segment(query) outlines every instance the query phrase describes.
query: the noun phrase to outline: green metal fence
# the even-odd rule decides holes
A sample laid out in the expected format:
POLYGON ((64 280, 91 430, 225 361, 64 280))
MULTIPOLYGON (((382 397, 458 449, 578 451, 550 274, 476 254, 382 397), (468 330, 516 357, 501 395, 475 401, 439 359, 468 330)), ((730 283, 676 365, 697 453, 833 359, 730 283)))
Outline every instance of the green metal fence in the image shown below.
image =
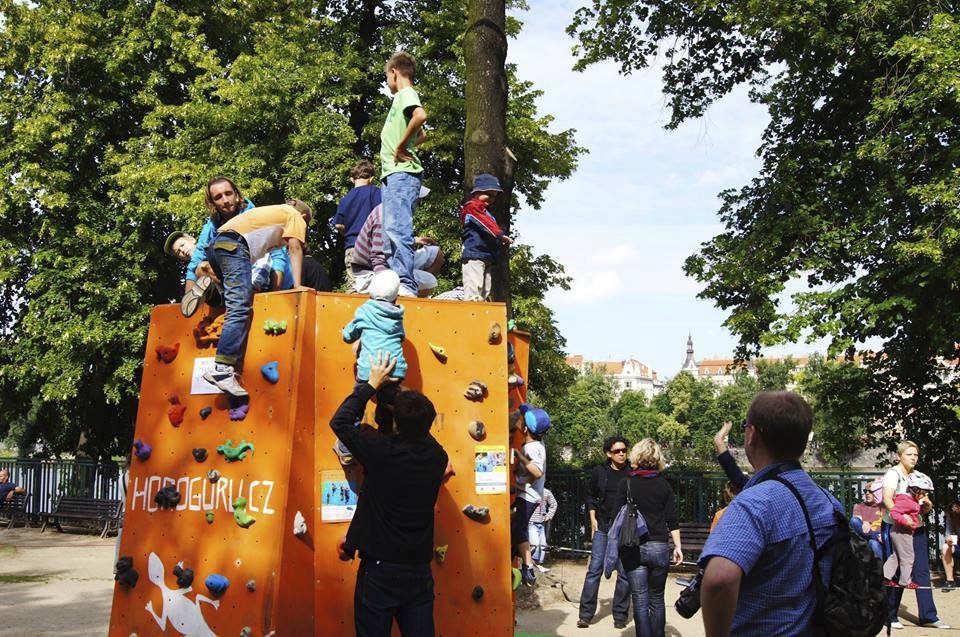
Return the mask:
MULTIPOLYGON (((587 475, 585 471, 567 470, 548 470, 546 484, 558 501, 558 511, 552 523, 550 545, 582 550, 588 547, 589 529, 586 507, 587 493, 587 475)), ((727 480, 721 472, 687 473, 669 473, 665 474, 672 484, 677 500, 678 518, 683 522, 705 524, 710 522, 715 512, 724 505, 723 490, 727 480)), ((814 480, 838 499, 849 514, 856 503, 862 501, 865 485, 883 473, 879 471, 824 471, 810 473, 814 480)), ((938 570, 943 566, 940 561, 943 526, 939 513, 948 499, 960 493, 960 477, 953 476, 939 482, 935 494, 935 511, 926 517, 932 569, 938 570)))
POLYGON ((109 499, 122 499, 122 494, 120 469, 117 463, 96 463, 89 461, 65 460, 1 459, 0 468, 7 468, 10 472, 12 481, 26 489, 28 494, 27 512, 33 519, 37 519, 41 513, 52 511, 55 498, 61 495, 109 499))

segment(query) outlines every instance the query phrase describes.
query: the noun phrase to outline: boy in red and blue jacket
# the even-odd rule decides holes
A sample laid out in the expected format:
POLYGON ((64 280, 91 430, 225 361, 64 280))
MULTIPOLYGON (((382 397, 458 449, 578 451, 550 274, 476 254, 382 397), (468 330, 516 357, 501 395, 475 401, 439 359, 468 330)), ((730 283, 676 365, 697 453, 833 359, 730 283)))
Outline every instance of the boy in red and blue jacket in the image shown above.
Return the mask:
POLYGON ((463 204, 460 213, 460 223, 462 231, 462 252, 461 257, 464 294, 464 299, 468 301, 490 301, 492 282, 492 266, 499 261, 500 243, 509 245, 513 242, 500 228, 495 219, 488 211, 488 207, 502 191, 498 179, 489 173, 476 176, 470 199, 463 204))

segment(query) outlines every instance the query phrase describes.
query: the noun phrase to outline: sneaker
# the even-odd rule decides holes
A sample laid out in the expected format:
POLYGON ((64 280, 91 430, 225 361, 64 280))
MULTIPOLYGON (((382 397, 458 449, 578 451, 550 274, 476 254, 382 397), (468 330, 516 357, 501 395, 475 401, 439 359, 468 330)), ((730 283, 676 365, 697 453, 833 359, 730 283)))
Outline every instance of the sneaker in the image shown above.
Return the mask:
POLYGON ((947 624, 940 620, 929 623, 925 623, 920 626, 926 628, 947 629, 951 629, 951 626, 947 624))
POLYGON ((215 364, 214 369, 203 374, 203 379, 214 385, 222 391, 236 397, 244 397, 248 396, 248 392, 240 385, 233 367, 228 365, 215 364))
POLYGON ((353 462, 353 456, 347 447, 338 439, 333 447, 333 449, 337 455, 342 466, 350 466, 353 462))
POLYGON ((184 317, 191 317, 197 310, 211 283, 212 279, 208 276, 200 276, 193 287, 185 293, 181 301, 180 306, 181 312, 184 317))
POLYGON ((580 628, 588 628, 590 625, 588 621, 583 619, 578 619, 577 623, 577 627, 580 628))
POLYGON ((537 563, 534 567, 542 573, 549 573, 551 569, 546 567, 541 564, 537 563))
POLYGON ((898 620, 897 620, 890 622, 890 627, 893 629, 904 629, 904 625, 898 620))
POLYGON ((915 582, 911 581, 907 583, 908 584, 902 586, 903 588, 913 590, 917 589, 920 587, 915 582))
POLYGON ((534 570, 532 566, 523 565, 521 569, 522 584, 533 587, 536 583, 536 575, 534 570))
POLYGON ((617 629, 625 629, 627 626, 627 620, 615 620, 614 623, 614 628, 617 629))
POLYGON ((419 295, 403 285, 400 285, 398 292, 398 296, 403 297, 408 297, 415 298, 419 295))
POLYGON ((955 589, 955 582, 952 580, 947 580, 940 584, 939 588, 944 591, 949 591, 955 589))

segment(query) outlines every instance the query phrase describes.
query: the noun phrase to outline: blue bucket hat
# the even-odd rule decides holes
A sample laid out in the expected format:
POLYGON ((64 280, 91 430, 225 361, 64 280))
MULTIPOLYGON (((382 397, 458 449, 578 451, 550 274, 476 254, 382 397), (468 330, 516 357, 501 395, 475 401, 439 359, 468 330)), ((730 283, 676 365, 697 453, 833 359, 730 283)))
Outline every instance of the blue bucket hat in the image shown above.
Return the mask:
POLYGON ((551 428, 551 421, 549 416, 545 410, 524 403, 519 408, 527 428, 533 435, 543 435, 551 428))
POLYGON ((486 174, 480 174, 475 179, 473 188, 470 193, 492 191, 503 192, 498 179, 494 175, 486 174))

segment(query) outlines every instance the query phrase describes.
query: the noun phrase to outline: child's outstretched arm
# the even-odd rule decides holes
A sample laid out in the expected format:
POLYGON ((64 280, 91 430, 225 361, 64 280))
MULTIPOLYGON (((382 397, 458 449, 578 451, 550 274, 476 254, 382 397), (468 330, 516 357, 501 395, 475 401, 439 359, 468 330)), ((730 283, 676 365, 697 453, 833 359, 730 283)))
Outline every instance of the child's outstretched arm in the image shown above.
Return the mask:
POLYGON ((359 339, 362 333, 362 326, 359 317, 356 317, 345 326, 342 332, 342 338, 347 343, 352 343, 359 339))

